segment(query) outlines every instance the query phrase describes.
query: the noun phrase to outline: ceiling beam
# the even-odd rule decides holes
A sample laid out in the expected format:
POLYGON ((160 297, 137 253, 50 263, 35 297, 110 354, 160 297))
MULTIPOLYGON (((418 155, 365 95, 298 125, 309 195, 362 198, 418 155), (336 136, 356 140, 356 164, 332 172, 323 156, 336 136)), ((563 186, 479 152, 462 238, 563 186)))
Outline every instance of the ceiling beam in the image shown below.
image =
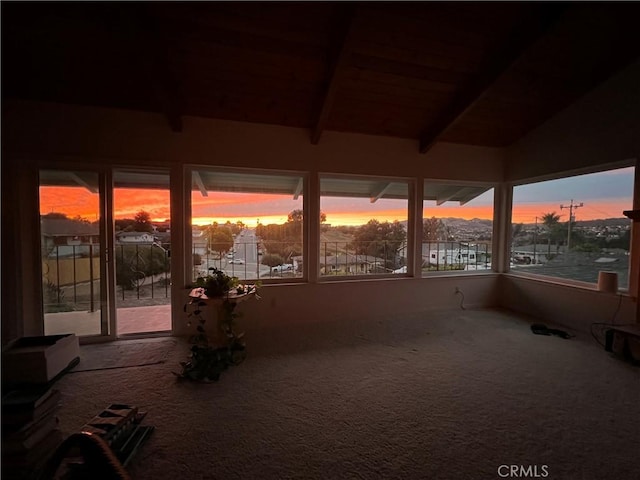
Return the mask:
POLYGON ((342 4, 339 3, 335 4, 337 9, 337 19, 334 24, 335 26, 332 37, 332 45, 328 56, 329 72, 326 84, 327 86, 322 99, 322 103, 315 121, 315 125, 311 132, 311 144, 317 145, 328 121, 335 98, 338 89, 345 69, 351 55, 353 43, 353 26, 356 13, 356 7, 351 2, 342 4))
POLYGON ((205 186, 201 176, 199 172, 194 170, 192 173, 193 173, 193 178, 201 193, 203 197, 208 197, 208 192, 205 186))
POLYGON ((92 186, 85 181, 76 174, 72 172, 67 172, 68 177, 79 185, 87 189, 90 193, 95 194, 99 193, 98 187, 96 186, 92 186))
POLYGON ((447 131, 460 118, 476 104, 497 80, 505 72, 539 39, 543 36, 560 17, 568 7, 560 3, 540 3, 533 5, 530 15, 523 15, 522 21, 517 24, 509 36, 501 41, 497 50, 486 59, 477 76, 466 85, 462 87, 438 118, 423 130, 419 139, 419 153, 426 153, 447 131))
POLYGON ((478 189, 474 189, 473 191, 459 199, 460 205, 460 206, 464 206, 465 204, 483 194, 491 188, 492 187, 487 187, 480 190, 478 189))
POLYGON ((448 190, 444 194, 440 195, 436 198, 436 205, 439 206, 443 204, 448 201, 450 201, 460 194, 468 189, 468 187, 453 187, 448 190))
POLYGON ((370 203, 374 203, 384 195, 388 190, 391 186, 392 185, 390 182, 381 185, 377 192, 372 192, 372 196, 370 199, 370 203))

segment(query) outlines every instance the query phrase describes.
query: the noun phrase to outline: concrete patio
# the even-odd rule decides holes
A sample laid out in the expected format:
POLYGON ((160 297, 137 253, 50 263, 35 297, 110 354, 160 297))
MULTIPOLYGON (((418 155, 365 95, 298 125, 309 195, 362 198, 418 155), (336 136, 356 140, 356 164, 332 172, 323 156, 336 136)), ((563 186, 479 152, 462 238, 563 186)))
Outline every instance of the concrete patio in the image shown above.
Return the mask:
MULTIPOLYGON (((118 336, 140 333, 163 332, 171 331, 171 305, 163 305, 117 308, 117 328, 118 336)), ((45 314, 45 335, 52 335, 70 333, 74 333, 79 336, 100 335, 100 311, 89 312, 85 311, 72 311, 70 312, 49 313, 45 314)))

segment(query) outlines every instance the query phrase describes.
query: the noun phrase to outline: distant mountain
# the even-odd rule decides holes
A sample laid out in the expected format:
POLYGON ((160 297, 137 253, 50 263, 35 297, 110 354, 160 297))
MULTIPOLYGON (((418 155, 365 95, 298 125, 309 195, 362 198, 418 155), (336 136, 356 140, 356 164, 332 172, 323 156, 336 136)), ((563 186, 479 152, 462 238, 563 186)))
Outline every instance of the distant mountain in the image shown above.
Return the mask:
MULTIPOLYGON (((491 228, 493 224, 493 221, 489 219, 474 218, 469 220, 455 217, 441 217, 440 220, 446 225, 450 227, 478 227, 491 228)), ((628 225, 630 221, 627 217, 621 217, 619 218, 613 218, 590 220, 579 220, 575 222, 575 226, 586 227, 613 226, 628 225)), ((408 221, 402 221, 398 223, 402 223, 406 230, 408 221)), ((535 223, 526 223, 522 225, 534 227, 535 223)), ((538 225, 539 226, 543 225, 539 220, 538 225)), ((566 222, 560 221, 561 224, 566 222)))
MULTIPOLYGON (((624 226, 629 225, 630 220, 624 216, 619 218, 613 218, 590 220, 579 220, 575 221, 574 225, 582 227, 589 227, 612 226, 624 226)), ((523 225, 532 227, 536 224, 532 222, 533 223, 524 223, 523 225)), ((562 224, 566 224, 566 220, 562 220, 558 223, 562 224)), ((538 226, 542 225, 542 221, 538 221, 538 226)))
MULTIPOLYGON (((462 226, 467 225, 490 227, 493 225, 493 221, 488 219, 484 219, 474 218, 469 220, 461 218, 453 217, 442 217, 439 219, 448 226, 462 226)), ((407 221, 402 221, 400 222, 406 229, 407 221)))
POLYGON ((575 226, 593 227, 598 226, 611 226, 628 225, 632 221, 624 216, 619 218, 612 218, 592 220, 579 220, 575 222, 575 226))
POLYGON ((460 218, 450 217, 443 217, 441 219, 444 224, 451 226, 470 226, 468 225, 490 227, 493 225, 493 221, 488 219, 484 219, 474 218, 470 220, 460 218))

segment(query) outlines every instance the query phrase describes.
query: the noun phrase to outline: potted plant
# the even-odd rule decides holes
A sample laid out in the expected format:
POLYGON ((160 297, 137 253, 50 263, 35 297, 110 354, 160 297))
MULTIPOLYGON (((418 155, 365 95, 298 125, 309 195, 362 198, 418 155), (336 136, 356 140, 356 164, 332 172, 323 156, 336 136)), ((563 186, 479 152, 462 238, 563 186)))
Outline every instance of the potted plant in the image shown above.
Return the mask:
POLYGON ((235 311, 239 302, 252 297, 259 298, 256 293, 261 284, 241 284, 237 277, 231 277, 222 271, 210 266, 208 275, 198 278, 189 293, 190 300, 185 304, 184 309, 190 326, 196 323, 196 333, 189 339, 192 344, 189 360, 181 362, 182 372, 177 376, 203 382, 210 382, 218 380, 222 372, 232 365, 239 365, 246 357, 246 348, 244 340, 244 333, 235 332, 236 319, 241 315, 235 311), (217 335, 210 336, 205 328, 207 311, 204 310, 210 306, 217 307, 217 335))

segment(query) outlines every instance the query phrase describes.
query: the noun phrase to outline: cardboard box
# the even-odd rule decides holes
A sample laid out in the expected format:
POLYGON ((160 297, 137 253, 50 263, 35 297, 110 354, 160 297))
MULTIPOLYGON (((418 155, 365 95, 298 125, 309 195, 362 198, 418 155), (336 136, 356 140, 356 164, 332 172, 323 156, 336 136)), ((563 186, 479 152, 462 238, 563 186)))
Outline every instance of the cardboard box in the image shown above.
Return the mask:
POLYGON ((609 351, 621 356, 630 361, 640 363, 640 325, 629 325, 627 326, 613 326, 610 330, 610 347, 609 351))
POLYGON ((74 334, 27 337, 19 338, 2 353, 2 384, 45 384, 49 382, 79 359, 79 344, 78 337, 74 334))

